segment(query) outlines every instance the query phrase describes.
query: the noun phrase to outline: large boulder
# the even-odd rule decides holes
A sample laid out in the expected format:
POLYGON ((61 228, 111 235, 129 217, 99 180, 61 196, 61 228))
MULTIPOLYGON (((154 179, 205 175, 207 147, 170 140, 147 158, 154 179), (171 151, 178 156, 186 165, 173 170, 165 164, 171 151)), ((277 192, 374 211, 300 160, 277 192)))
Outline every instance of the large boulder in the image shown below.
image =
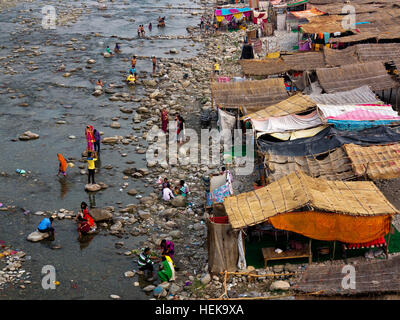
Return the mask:
POLYGON ((280 281, 276 281, 271 284, 270 289, 271 291, 276 290, 289 290, 290 286, 290 284, 289 283, 285 281, 279 280, 280 281))
POLYGON ((85 190, 91 192, 96 192, 102 189, 101 185, 97 184, 86 184, 85 186, 85 190))
POLYGON ((31 131, 27 131, 25 132, 19 136, 19 140, 24 141, 32 140, 37 139, 39 138, 39 134, 32 133, 31 131))
POLYGON ((104 209, 98 208, 92 208, 90 211, 90 215, 91 215, 95 222, 106 221, 111 220, 113 217, 112 213, 109 211, 104 209))
POLYGON ((111 54, 107 52, 104 52, 103 54, 104 58, 110 58, 111 56, 111 54))
POLYGON ((175 207, 185 207, 186 205, 186 201, 187 201, 186 197, 182 196, 178 196, 176 197, 171 200, 171 204, 175 207))
POLYGON ((48 237, 49 237, 49 233, 42 233, 38 231, 34 231, 36 232, 33 232, 27 236, 27 240, 33 242, 37 242, 42 240, 48 237))
POLYGON ((122 140, 122 137, 120 136, 115 136, 111 137, 106 137, 102 139, 102 143, 105 144, 113 144, 117 143, 122 140))

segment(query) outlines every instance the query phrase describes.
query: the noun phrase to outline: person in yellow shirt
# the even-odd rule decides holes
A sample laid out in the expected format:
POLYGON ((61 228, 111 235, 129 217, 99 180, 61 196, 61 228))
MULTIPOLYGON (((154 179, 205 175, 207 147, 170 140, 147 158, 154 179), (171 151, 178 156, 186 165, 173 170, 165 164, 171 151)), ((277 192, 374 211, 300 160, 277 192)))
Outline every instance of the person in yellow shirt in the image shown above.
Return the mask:
POLYGON ((129 75, 126 80, 128 83, 129 84, 134 84, 136 79, 135 80, 135 76, 133 74, 129 74, 129 75))
POLYGON ((214 65, 214 74, 219 74, 220 72, 220 66, 217 61, 216 61, 214 65))
POLYGON ((97 158, 94 156, 92 156, 92 152, 88 152, 87 162, 88 164, 88 184, 91 184, 91 180, 93 185, 94 184, 95 184, 94 178, 95 172, 95 161, 97 161, 97 158))

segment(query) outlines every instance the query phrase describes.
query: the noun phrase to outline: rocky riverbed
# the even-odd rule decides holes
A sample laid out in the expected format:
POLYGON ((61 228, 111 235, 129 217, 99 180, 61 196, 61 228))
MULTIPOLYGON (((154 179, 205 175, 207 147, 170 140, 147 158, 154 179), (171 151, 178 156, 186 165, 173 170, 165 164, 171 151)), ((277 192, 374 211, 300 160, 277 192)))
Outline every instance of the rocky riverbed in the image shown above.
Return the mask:
MULTIPOLYGON (((219 297, 225 292, 223 275, 208 275, 207 258, 203 176, 219 171, 223 158, 219 164, 172 164, 147 161, 146 152, 153 148, 147 133, 160 127, 160 110, 167 107, 171 121, 178 112, 186 119, 186 127, 200 133, 200 112, 211 108, 210 77, 216 57, 220 63, 223 75, 241 76, 238 62, 244 31, 203 36, 197 28, 201 14, 211 14, 210 5, 207 1, 165 2, 147 2, 138 8, 129 1, 95 2, 15 2, 15 6, 2 7, 1 25, 10 30, 10 35, 1 34, 0 61, 0 101, 2 105, 0 117, 2 148, 0 173, 0 240, 4 241, 4 251, 15 248, 15 253, 0 258, 0 299, 25 298, 88 299, 206 299, 219 297), (155 252, 162 238, 174 240, 176 253, 174 261, 178 269, 175 282, 157 288, 137 273, 137 254, 139 249, 148 246, 155 252), (84 189, 87 179, 84 130, 85 124, 93 124, 102 134, 102 152, 97 164, 96 185, 84 189), (99 230, 81 242, 77 241, 75 217, 81 201, 90 202, 99 230), (174 186, 182 179, 188 184, 191 193, 186 204, 163 202, 160 197, 159 176, 166 176, 174 186), (55 217, 56 240, 31 243, 25 240, 45 215, 55 217), (55 265, 60 283, 55 294, 41 290, 41 267, 46 264, 55 265), (145 23, 167 13, 167 28, 148 33, 144 39, 136 39, 136 25, 145 23), (53 4, 58 14, 57 29, 44 31, 41 25, 40 7, 53 4), (137 55, 138 83, 130 88, 123 82, 133 53, 137 55), (58 151, 75 167, 68 170, 66 179, 56 177, 58 151), (107 59, 102 54, 107 44, 111 46, 117 41, 122 42, 122 53, 107 59), (158 71, 151 75, 151 54, 158 56, 158 71), (95 81, 100 78, 105 84, 104 88, 95 87, 95 81), (24 169, 26 173, 16 173, 15 169, 24 169)), ((246 271, 261 277, 229 276, 226 283, 229 298, 272 296, 289 290, 306 266, 288 264, 267 269, 255 269, 250 266, 246 271)), ((257 177, 256 169, 252 176, 235 177, 235 193, 249 191, 257 177)), ((182 160, 189 157, 182 147, 179 151, 182 160)))

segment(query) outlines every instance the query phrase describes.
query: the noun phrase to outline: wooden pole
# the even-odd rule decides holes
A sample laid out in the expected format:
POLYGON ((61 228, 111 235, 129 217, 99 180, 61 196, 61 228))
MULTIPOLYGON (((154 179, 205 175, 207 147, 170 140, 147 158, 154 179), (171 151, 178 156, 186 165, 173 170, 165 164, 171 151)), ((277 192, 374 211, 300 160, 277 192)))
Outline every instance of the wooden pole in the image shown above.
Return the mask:
POLYGON ((312 262, 312 252, 311 248, 312 244, 312 240, 310 237, 309 242, 309 263, 311 266, 312 262))
POLYGON ((334 246, 333 251, 332 262, 334 260, 335 254, 336 245, 336 241, 334 241, 334 246))

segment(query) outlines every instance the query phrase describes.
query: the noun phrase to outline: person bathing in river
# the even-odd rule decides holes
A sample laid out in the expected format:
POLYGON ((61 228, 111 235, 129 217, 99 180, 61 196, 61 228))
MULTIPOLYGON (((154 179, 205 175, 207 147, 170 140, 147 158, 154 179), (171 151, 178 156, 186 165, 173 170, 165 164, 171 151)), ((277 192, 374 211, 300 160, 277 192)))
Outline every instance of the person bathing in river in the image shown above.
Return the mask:
POLYGON ((150 22, 148 26, 149 31, 151 32, 152 30, 152 23, 150 22))
POLYGON ((152 58, 153 70, 153 74, 155 74, 157 65, 157 60, 155 56, 153 54, 152 58))
POLYGON ((134 69, 136 68, 136 63, 137 61, 136 56, 133 56, 131 60, 131 64, 133 70, 134 69))
POLYGON ((104 86, 103 82, 99 79, 98 80, 96 83, 96 85, 103 87, 104 87, 104 86))
POLYGON ((59 168, 57 176, 59 176, 60 173, 62 173, 65 178, 66 175, 67 163, 63 156, 59 153, 58 152, 59 168))
POLYGON ((115 45, 114 52, 116 53, 120 53, 121 52, 121 48, 119 43, 116 43, 115 45))
POLYGON ((167 133, 168 121, 168 112, 166 108, 163 108, 161 112, 161 127, 163 132, 166 133, 167 133))

